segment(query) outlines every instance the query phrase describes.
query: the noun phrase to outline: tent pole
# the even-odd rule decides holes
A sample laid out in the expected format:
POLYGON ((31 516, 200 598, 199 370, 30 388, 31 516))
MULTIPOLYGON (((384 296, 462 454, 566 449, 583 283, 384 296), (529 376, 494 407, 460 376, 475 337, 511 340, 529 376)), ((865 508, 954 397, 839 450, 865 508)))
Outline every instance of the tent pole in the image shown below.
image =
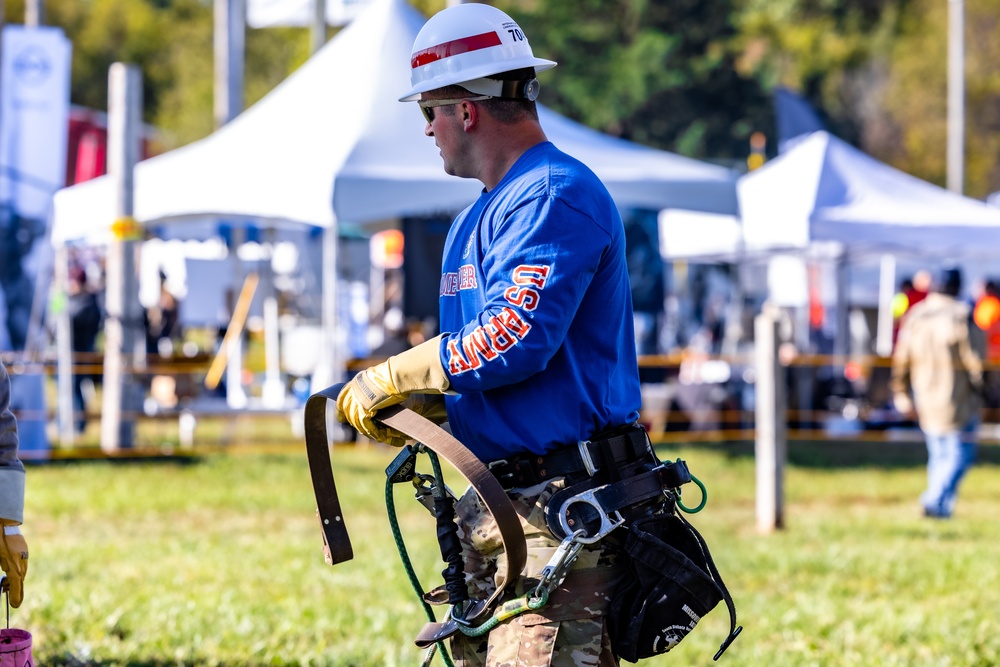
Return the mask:
MULTIPOLYGON (((337 282, 338 268, 338 221, 336 213, 333 214, 330 226, 323 229, 322 242, 322 262, 321 347, 317 366, 311 379, 311 391, 315 392, 345 380, 345 370, 338 354, 337 345, 337 321, 338 286, 337 282)), ((341 426, 334 418, 328 401, 327 424, 327 431, 335 441, 342 432, 341 426)))
POLYGON ((322 239, 322 346, 313 386, 314 391, 344 380, 344 372, 337 354, 337 323, 338 289, 337 279, 338 271, 338 232, 339 224, 335 213, 330 227, 324 228, 322 239))
POLYGON ((947 136, 946 177, 948 189, 959 194, 963 194, 964 186, 965 93, 964 36, 964 0, 948 0, 948 49, 947 72, 947 136))
POLYGON ((894 255, 886 254, 881 256, 876 343, 876 354, 883 357, 889 357, 892 353, 892 346, 893 314, 892 303, 894 292, 896 263, 894 255))
POLYGON ((326 0, 313 0, 313 14, 311 26, 311 53, 315 53, 325 44, 327 31, 326 22, 326 0))
POLYGON ((274 282, 273 259, 275 244, 275 231, 273 227, 266 232, 268 252, 265 258, 261 260, 259 271, 263 278, 264 286, 263 316, 264 320, 265 376, 262 391, 262 398, 265 408, 281 408, 285 402, 285 388, 280 376, 279 310, 274 282))
POLYGON ((836 336, 834 342, 834 356, 844 358, 834 363, 841 367, 846 361, 846 356, 849 352, 850 346, 849 313, 849 269, 846 251, 843 251, 836 260, 837 291, 836 330, 836 336))
MULTIPOLYGON (((228 356, 228 362, 226 368, 226 401, 228 406, 233 409, 244 409, 247 405, 248 399, 242 383, 243 369, 243 354, 244 326, 240 324, 237 334, 231 337, 225 352, 228 356)), ((242 264, 238 253, 246 238, 245 228, 235 224, 232 229, 232 247, 230 251, 230 258, 232 273, 233 306, 230 312, 230 321, 228 327, 233 327, 235 317, 238 307, 238 299, 237 294, 241 294, 239 286, 244 282, 244 273, 242 264)))
POLYGON ((741 226, 737 247, 737 256, 733 266, 733 287, 728 308, 721 352, 723 356, 735 357, 739 350, 739 344, 744 337, 743 322, 743 315, 745 303, 745 295, 743 287, 743 277, 746 271, 745 267, 746 261, 746 251, 741 226))
POLYGON ((65 244, 55 248, 54 269, 54 289, 63 296, 63 305, 55 316, 55 330, 57 361, 56 381, 57 395, 57 418, 60 443, 64 446, 72 445, 75 437, 72 388, 74 371, 73 367, 72 330, 69 310, 68 279, 69 251, 65 244))
POLYGON ((45 17, 44 6, 41 0, 28 0, 25 4, 25 16, 24 23, 26 27, 38 27, 44 24, 45 17))
POLYGON ((236 117, 242 110, 244 99, 244 71, 246 15, 245 0, 214 0, 214 32, 213 39, 215 68, 214 79, 214 110, 216 129, 220 128, 236 117))

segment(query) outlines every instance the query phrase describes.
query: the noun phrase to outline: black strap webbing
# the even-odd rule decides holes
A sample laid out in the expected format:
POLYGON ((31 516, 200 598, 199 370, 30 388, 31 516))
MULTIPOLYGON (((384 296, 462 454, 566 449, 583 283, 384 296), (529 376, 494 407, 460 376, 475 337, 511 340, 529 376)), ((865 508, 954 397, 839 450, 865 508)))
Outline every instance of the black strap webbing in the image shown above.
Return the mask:
POLYGON ((737 626, 737 614, 734 602, 713 560, 707 544, 701 535, 688 520, 679 513, 675 514, 697 540, 704 554, 710 573, 721 591, 730 615, 730 633, 721 645, 713 660, 717 661, 742 631, 742 626, 737 626))

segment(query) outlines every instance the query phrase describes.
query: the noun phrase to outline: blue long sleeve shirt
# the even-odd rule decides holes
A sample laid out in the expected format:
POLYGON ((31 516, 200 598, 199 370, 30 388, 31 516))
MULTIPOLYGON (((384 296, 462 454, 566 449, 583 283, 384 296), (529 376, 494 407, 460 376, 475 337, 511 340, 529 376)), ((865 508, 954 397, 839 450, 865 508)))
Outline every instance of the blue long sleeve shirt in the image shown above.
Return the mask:
POLYGON ((448 332, 440 352, 455 395, 445 397, 452 433, 483 460, 492 461, 514 453, 541 453, 588 438, 604 429, 636 421, 641 404, 623 226, 618 210, 603 184, 587 167, 545 141, 524 153, 499 183, 456 218, 446 240, 440 286, 441 331, 448 332))

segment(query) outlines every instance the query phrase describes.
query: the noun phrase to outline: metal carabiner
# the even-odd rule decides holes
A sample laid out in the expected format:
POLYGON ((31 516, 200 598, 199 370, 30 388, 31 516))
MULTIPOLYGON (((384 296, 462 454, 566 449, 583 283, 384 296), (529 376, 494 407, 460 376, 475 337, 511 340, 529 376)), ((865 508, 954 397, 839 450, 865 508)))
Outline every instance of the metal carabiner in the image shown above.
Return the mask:
POLYGON ((577 557, 584 544, 580 539, 586 532, 581 529, 567 536, 560 544, 541 573, 539 582, 535 589, 533 596, 537 598, 545 597, 564 580, 570 567, 577 557))
POLYGON ((607 513, 596 498, 596 493, 608 485, 604 485, 595 489, 586 490, 565 500, 560 508, 559 519, 560 525, 565 534, 574 536, 574 540, 584 544, 593 544, 604 537, 623 524, 625 520, 617 510, 613 512, 611 516, 607 513), (600 517, 601 524, 596 534, 577 537, 568 522, 568 508, 575 503, 581 503, 589 505, 595 509, 600 517))
POLYGON ((435 477, 431 475, 416 473, 412 479, 412 484, 415 490, 414 496, 432 515, 436 515, 434 504, 435 477))

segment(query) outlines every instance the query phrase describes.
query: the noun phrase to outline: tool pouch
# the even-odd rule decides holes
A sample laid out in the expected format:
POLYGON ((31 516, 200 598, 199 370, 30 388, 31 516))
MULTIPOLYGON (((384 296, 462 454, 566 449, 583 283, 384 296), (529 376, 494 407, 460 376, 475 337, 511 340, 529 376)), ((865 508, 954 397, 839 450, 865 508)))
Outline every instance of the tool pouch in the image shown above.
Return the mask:
POLYGON ((6 577, 0 577, 0 589, 3 593, 4 601, 6 609, 7 627, 0 629, 0 667, 33 667, 35 663, 32 656, 32 635, 26 630, 9 627, 10 623, 10 609, 6 577))
POLYGON ((718 659, 743 628, 735 628, 735 607, 715 567, 703 538, 686 520, 674 513, 665 512, 633 521, 628 527, 628 536, 624 547, 628 558, 627 575, 613 595, 607 617, 608 628, 614 653, 626 661, 633 662, 667 652, 679 643, 719 601, 725 599, 730 610, 731 632, 714 659, 718 659))

